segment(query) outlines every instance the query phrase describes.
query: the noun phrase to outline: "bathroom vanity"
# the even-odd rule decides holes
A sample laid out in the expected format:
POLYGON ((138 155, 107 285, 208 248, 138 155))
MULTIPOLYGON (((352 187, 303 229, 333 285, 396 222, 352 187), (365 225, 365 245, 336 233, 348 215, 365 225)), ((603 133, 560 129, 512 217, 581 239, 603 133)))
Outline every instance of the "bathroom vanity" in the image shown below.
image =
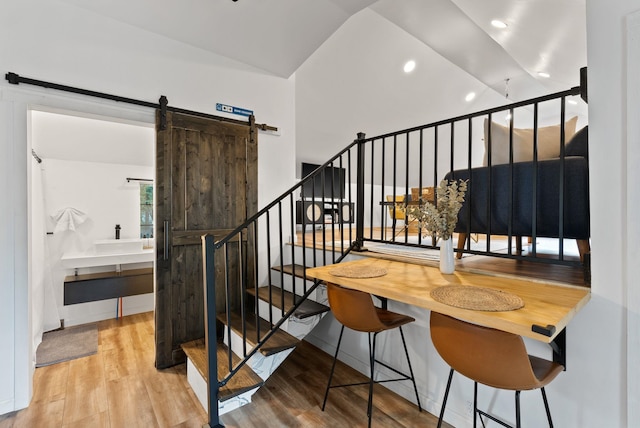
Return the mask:
POLYGON ((119 272, 105 272, 66 276, 64 283, 64 305, 68 305, 129 296, 149 293, 153 293, 153 268, 125 270, 119 272))
POLYGON ((147 240, 141 239, 96 240, 93 251, 83 254, 64 255, 61 260, 64 267, 75 269, 75 274, 66 276, 64 282, 64 305, 69 305, 149 293, 154 292, 153 267, 137 269, 122 269, 122 265, 149 262, 153 262, 155 257, 155 249, 144 247, 147 240), (78 274, 78 270, 82 268, 101 267, 104 266, 113 266, 116 270, 106 272, 78 274))

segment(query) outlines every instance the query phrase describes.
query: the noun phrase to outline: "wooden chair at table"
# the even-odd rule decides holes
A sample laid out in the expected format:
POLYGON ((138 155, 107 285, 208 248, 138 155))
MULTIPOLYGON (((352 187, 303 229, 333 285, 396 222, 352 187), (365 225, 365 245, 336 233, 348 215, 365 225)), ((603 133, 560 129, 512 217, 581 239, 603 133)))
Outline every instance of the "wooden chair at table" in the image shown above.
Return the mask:
POLYGON ((511 428, 508 424, 477 408, 477 391, 479 383, 495 388, 515 391, 516 427, 520 428, 520 392, 524 390, 541 389, 549 426, 553 427, 552 420, 544 387, 552 381, 565 368, 558 363, 528 355, 522 338, 518 335, 465 322, 443 314, 431 312, 430 327, 432 341, 439 354, 451 367, 437 427, 441 427, 454 370, 474 381, 474 428, 479 414, 484 427, 483 416, 503 426, 511 428))
POLYGON ((406 324, 416 320, 412 317, 379 308, 374 305, 370 294, 356 290, 345 288, 335 284, 327 283, 327 290, 330 308, 335 317, 342 325, 336 350, 322 406, 324 412, 330 388, 369 384, 369 389, 367 413, 368 417, 368 426, 371 427, 373 395, 373 384, 377 383, 407 380, 411 380, 415 391, 418 410, 422 411, 416 384, 402 328, 406 324), (368 333, 369 339, 369 350, 370 372, 369 381, 349 384, 331 385, 340 346, 345 326, 356 331, 368 333), (376 344, 376 338, 379 333, 395 328, 399 329, 401 338, 408 364, 409 374, 404 373, 375 358, 376 344), (374 374, 375 362, 403 377, 378 381, 374 380, 374 374))
POLYGON ((408 228, 408 220, 406 212, 406 199, 404 195, 399 195, 395 196, 395 201, 393 195, 387 195, 386 198, 387 202, 395 202, 395 203, 389 205, 389 213, 392 220, 392 230, 393 236, 392 240, 395 240, 395 237, 408 228), (397 231, 397 223, 398 219, 404 223, 401 229, 397 231))

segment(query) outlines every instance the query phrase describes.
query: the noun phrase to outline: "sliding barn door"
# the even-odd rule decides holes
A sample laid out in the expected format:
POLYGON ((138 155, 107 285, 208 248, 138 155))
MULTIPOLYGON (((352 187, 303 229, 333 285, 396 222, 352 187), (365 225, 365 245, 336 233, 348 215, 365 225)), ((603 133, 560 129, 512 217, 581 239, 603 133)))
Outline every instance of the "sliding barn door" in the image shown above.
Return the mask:
MULTIPOLYGON (((157 128, 156 179, 156 272, 155 305, 156 367, 162 368, 183 362, 185 357, 179 346, 185 342, 204 337, 204 293, 203 289, 201 235, 212 234, 216 239, 221 238, 257 211, 257 146, 255 129, 252 125, 167 112, 165 129, 157 128)), ((230 271, 239 268, 230 265, 230 271)), ((251 245, 244 240, 243 246, 251 245)))

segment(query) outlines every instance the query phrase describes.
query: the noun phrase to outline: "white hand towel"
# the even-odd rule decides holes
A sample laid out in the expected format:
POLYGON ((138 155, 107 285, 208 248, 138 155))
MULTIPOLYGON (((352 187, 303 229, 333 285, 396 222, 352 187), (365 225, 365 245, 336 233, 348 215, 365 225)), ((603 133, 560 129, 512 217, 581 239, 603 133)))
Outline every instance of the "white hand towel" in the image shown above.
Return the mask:
POLYGON ((68 230, 75 231, 78 226, 83 223, 87 220, 87 214, 77 209, 71 207, 67 207, 62 209, 51 215, 51 217, 56 224, 55 226, 54 233, 56 233, 68 230))

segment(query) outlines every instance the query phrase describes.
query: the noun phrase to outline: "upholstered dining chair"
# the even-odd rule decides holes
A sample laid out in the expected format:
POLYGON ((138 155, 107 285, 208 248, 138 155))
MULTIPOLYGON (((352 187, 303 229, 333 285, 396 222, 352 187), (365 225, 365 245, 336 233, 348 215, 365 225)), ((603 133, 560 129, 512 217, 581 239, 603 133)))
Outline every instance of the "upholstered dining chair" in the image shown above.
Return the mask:
POLYGON ((528 355, 522 337, 507 332, 473 324, 436 312, 431 312, 430 327, 432 341, 439 354, 451 367, 437 427, 441 427, 454 370, 474 381, 474 428, 479 414, 484 427, 483 416, 503 426, 511 428, 510 425, 477 408, 477 391, 479 383, 495 388, 515 391, 516 428, 520 428, 520 392, 524 390, 540 389, 541 391, 549 425, 553 427, 551 415, 544 387, 552 381, 564 368, 560 364, 533 356, 528 355))
POLYGON ((406 324, 416 320, 412 317, 376 307, 370 294, 356 290, 345 288, 335 284, 327 283, 327 290, 330 308, 335 317, 342 325, 322 406, 324 412, 330 389, 340 387, 369 384, 369 389, 367 413, 368 417, 368 424, 370 428, 372 417, 373 389, 374 383, 390 382, 394 381, 411 380, 415 391, 418 410, 422 411, 415 380, 402 328, 406 324), (331 385, 345 326, 356 331, 368 333, 369 337, 369 349, 370 371, 369 381, 359 383, 331 385), (404 373, 375 358, 376 344, 376 338, 379 333, 396 328, 399 330, 408 364, 409 375, 404 373), (402 377, 378 381, 374 380, 374 374, 375 362, 383 366, 402 377))

